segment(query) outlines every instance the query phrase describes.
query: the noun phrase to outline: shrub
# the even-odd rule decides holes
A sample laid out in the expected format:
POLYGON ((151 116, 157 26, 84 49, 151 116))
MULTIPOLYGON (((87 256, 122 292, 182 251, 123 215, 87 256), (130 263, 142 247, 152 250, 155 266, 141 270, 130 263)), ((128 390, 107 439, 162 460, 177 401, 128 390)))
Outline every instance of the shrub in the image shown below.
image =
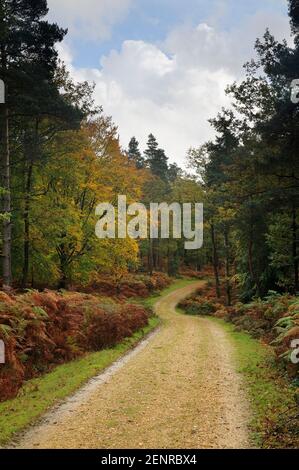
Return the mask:
POLYGON ((299 369, 298 365, 291 363, 290 358, 292 352, 291 345, 293 339, 299 339, 299 301, 297 297, 286 294, 282 295, 272 291, 264 300, 260 299, 254 299, 251 303, 245 304, 239 302, 231 307, 227 307, 218 303, 216 297, 214 288, 207 286, 180 303, 180 307, 189 314, 196 315, 213 315, 217 317, 233 323, 238 331, 245 331, 252 335, 254 338, 261 339, 274 347, 278 360, 285 368, 291 377, 298 376, 299 369))
POLYGON ((8 295, 1 293, 0 298, 0 338, 4 341, 6 349, 6 364, 0 367, 0 402, 16 395, 23 382, 28 379, 46 372, 56 365, 73 359, 82 355, 88 351, 96 351, 116 344, 148 324, 150 313, 141 306, 126 304, 88 294, 72 293, 61 294, 50 291, 41 292, 30 291, 22 295, 8 295))
POLYGON ((143 275, 137 275, 129 274, 119 280, 112 277, 106 277, 104 278, 99 276, 86 288, 86 292, 91 293, 96 293, 100 295, 106 295, 126 299, 133 297, 145 298, 155 291, 159 291, 169 286, 172 280, 164 273, 155 273, 151 276, 143 275))
POLYGON ((210 315, 216 312, 217 308, 216 304, 213 302, 209 300, 204 297, 201 297, 197 295, 196 297, 192 296, 182 301, 179 305, 179 307, 183 309, 187 313, 191 315, 210 315))

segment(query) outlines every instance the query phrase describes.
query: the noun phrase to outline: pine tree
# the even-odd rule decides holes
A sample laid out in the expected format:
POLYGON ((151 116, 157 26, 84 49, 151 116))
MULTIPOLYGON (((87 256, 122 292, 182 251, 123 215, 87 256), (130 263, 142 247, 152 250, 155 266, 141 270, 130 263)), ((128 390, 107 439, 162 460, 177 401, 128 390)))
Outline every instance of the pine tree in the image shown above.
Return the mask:
POLYGON ((173 163, 169 165, 168 172, 168 178, 170 182, 174 182, 180 175, 181 177, 183 173, 181 169, 176 163, 173 163))
POLYGON ((144 168, 145 164, 145 161, 139 149, 139 143, 135 137, 132 137, 131 141, 130 139, 127 155, 128 153, 128 158, 135 163, 137 169, 139 169, 144 168))
POLYGON ((144 153, 145 153, 145 156, 146 160, 150 162, 152 158, 153 159, 154 158, 158 148, 158 143, 156 139, 153 134, 150 134, 148 137, 147 148, 144 153))
POLYGON ((2 250, 3 268, 3 286, 9 288, 12 282, 11 261, 12 232, 11 213, 11 174, 10 125, 11 117, 20 115, 25 116, 31 116, 37 113, 40 108, 39 99, 51 106, 49 98, 58 95, 58 90, 49 84, 53 83, 54 74, 57 64, 57 52, 55 48, 56 43, 62 41, 66 32, 55 24, 51 24, 42 19, 48 14, 47 0, 5 0, 0 3, 0 77, 4 80, 6 88, 6 103, 2 106, 1 121, 1 148, 2 174, 4 193, 2 200, 3 226, 3 246, 2 250))
POLYGON ((164 150, 159 148, 156 152, 153 159, 150 162, 150 167, 153 174, 157 176, 163 180, 167 180, 168 178, 168 159, 166 155, 164 150))
POLYGON ((152 173, 163 180, 168 180, 168 159, 163 149, 160 149, 157 141, 153 134, 150 134, 148 139, 147 148, 145 152, 146 162, 152 173))
POLYGON ((291 19, 291 24, 293 33, 295 37, 295 39, 294 37, 296 43, 299 43, 299 1, 297 0, 289 0, 289 15, 291 19))

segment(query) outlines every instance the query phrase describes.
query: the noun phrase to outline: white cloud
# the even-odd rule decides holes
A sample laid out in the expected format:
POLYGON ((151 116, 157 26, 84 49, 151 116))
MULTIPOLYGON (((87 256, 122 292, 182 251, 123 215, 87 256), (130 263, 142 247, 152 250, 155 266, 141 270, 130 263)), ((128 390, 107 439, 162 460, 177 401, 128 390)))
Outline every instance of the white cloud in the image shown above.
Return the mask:
POLYGON ((59 23, 63 27, 68 26, 71 37, 77 36, 83 39, 96 40, 100 40, 109 38, 112 27, 123 19, 128 12, 133 0, 48 0, 49 12, 50 19, 59 23))
POLYGON ((270 17, 258 12, 254 17, 250 17, 237 31, 219 31, 204 23, 194 27, 183 26, 171 32, 162 44, 157 45, 140 41, 125 41, 119 51, 112 50, 107 56, 101 58, 99 69, 75 69, 71 65, 70 51, 63 47, 61 51, 71 68, 72 73, 77 80, 87 79, 96 83, 96 101, 103 106, 106 113, 112 116, 119 128, 121 143, 126 147, 130 139, 134 134, 144 147, 149 133, 153 132, 160 144, 166 151, 171 160, 183 164, 186 153, 190 146, 198 146, 214 135, 207 121, 210 117, 214 117, 223 106, 228 106, 229 102, 224 91, 227 85, 240 77, 242 73, 242 64, 252 57, 255 38, 262 35, 267 24, 279 38, 288 34, 289 28, 287 18, 274 15, 270 17))
POLYGON ((237 77, 242 73, 242 65, 254 55, 253 47, 257 37, 262 37, 265 32, 267 25, 278 41, 284 38, 289 38, 290 32, 289 22, 288 18, 278 14, 271 14, 260 11, 253 16, 246 18, 245 22, 236 29, 220 31, 204 23, 200 24, 195 28, 191 28, 187 26, 183 26, 176 29, 170 33, 166 40, 165 46, 167 50, 176 54, 179 58, 181 67, 189 67, 194 66, 208 70, 218 70, 221 68, 232 73, 237 77))
MULTIPOLYGON (((171 159, 182 164, 188 147, 199 143, 212 136, 207 119, 212 116, 224 105, 228 103, 224 93, 224 89, 227 83, 232 81, 234 77, 223 70, 210 71, 196 66, 183 69, 178 64, 178 57, 173 56, 169 57, 158 47, 141 41, 125 41, 120 52, 113 51, 101 61, 101 69, 72 69, 72 73, 76 80, 87 79, 96 83, 96 101, 103 105, 105 112, 112 115, 114 120, 119 127, 121 142, 125 147, 134 134, 144 147, 149 133, 153 132, 171 159)), ((63 55, 69 61, 69 54, 64 51, 63 55)))

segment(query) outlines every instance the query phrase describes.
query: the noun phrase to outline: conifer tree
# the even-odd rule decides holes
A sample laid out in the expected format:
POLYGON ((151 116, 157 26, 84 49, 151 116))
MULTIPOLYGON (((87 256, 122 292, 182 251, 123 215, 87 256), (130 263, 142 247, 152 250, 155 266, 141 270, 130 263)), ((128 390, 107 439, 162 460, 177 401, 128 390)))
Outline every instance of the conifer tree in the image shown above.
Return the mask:
POLYGON ((145 162, 143 157, 139 149, 139 143, 135 137, 132 137, 131 141, 130 139, 127 155, 128 153, 128 158, 135 163, 137 169, 141 169, 145 166, 145 162))
POLYGON ((3 286, 9 288, 12 282, 11 259, 12 233, 11 178, 13 155, 11 155, 11 121, 17 122, 22 118, 44 113, 46 109, 41 109, 42 102, 50 115, 53 102, 58 99, 59 93, 53 81, 57 63, 57 52, 55 48, 56 43, 62 41, 66 32, 55 24, 51 24, 44 19, 48 12, 47 0, 3 0, 0 4, 0 78, 5 81, 6 91, 6 101, 1 110, 1 174, 4 190, 2 201, 3 227, 2 264, 3 286))
POLYGON ((147 148, 145 152, 146 162, 152 173, 156 176, 163 180, 168 180, 168 159, 166 155, 164 150, 159 148, 159 144, 153 134, 150 134, 148 139, 147 148))

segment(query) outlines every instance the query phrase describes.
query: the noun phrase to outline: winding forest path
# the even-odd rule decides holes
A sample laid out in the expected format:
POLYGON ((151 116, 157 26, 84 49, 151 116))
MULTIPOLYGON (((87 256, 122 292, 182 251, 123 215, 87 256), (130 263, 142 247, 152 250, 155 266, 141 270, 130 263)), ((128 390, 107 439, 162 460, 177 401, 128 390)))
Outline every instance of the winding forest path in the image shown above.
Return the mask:
POLYGON ((55 419, 51 417, 28 432, 23 438, 18 447, 25 448, 202 448, 245 448, 249 446, 247 427, 248 417, 248 408, 240 377, 235 368, 233 356, 233 348, 228 335, 222 327, 209 319, 182 315, 176 312, 175 308, 179 301, 201 285, 197 282, 175 291, 162 298, 156 305, 156 312, 163 320, 163 324, 157 334, 152 337, 138 353, 134 355, 104 383, 99 385, 73 409, 67 411, 55 412, 55 419))

